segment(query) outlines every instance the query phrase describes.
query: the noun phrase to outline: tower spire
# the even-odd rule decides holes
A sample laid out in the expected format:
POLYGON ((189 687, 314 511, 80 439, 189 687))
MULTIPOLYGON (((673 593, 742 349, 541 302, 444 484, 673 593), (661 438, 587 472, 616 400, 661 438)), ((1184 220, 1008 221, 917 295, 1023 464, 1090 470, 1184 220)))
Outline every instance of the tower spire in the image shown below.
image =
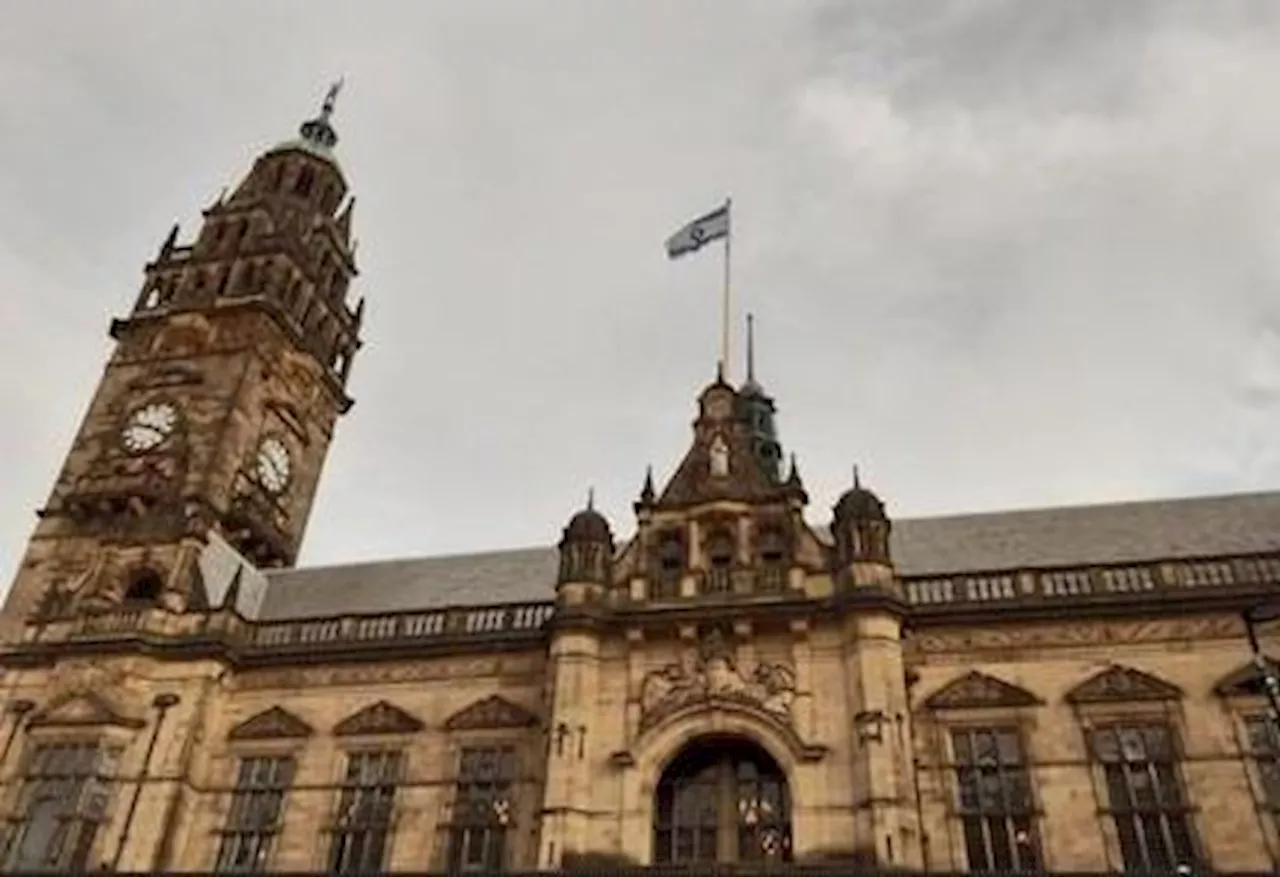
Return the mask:
POLYGON ((337 98, 344 83, 344 77, 339 77, 339 79, 332 83, 323 101, 321 111, 321 118, 325 120, 329 119, 333 113, 337 98))
POLYGON ((333 148, 338 141, 338 136, 332 125, 330 120, 335 108, 336 100, 341 90, 344 79, 339 77, 329 88, 322 103, 319 116, 304 122, 300 127, 299 132, 303 140, 312 146, 326 151, 333 148))
POLYGON ((749 313, 746 316, 747 325, 746 354, 747 381, 750 385, 755 382, 754 361, 754 321, 753 314, 749 313))

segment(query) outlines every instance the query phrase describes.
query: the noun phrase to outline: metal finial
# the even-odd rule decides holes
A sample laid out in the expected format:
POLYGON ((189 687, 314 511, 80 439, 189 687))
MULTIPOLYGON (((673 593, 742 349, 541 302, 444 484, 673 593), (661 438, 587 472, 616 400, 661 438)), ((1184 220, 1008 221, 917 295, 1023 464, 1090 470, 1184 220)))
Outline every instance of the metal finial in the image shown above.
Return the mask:
POLYGON ((587 510, 594 510, 594 487, 590 487, 588 493, 587 510))
POLYGON ((753 314, 748 313, 746 317, 747 325, 746 354, 747 379, 748 383, 753 383, 755 378, 754 367, 754 330, 753 332, 754 321, 753 314))
POLYGON ((860 488, 859 466, 856 463, 853 467, 853 483, 855 488, 860 488))
POLYGON ((339 77, 330 87, 323 101, 321 111, 321 117, 326 120, 332 115, 335 105, 338 96, 344 83, 345 77, 339 77))

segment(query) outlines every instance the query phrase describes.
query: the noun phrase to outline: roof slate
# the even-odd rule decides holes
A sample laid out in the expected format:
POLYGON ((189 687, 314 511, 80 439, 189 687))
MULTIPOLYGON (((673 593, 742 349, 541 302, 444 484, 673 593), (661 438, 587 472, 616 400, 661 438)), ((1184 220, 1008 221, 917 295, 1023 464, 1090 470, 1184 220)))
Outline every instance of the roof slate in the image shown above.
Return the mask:
MULTIPOLYGON (((895 520, 891 547, 899 573, 907 576, 1114 563, 1280 551, 1280 491, 895 520)), ((429 557, 271 572, 259 618, 274 619, 419 610, 454 605, 479 605, 552 599, 558 563, 556 548, 540 547, 462 555, 429 557)))

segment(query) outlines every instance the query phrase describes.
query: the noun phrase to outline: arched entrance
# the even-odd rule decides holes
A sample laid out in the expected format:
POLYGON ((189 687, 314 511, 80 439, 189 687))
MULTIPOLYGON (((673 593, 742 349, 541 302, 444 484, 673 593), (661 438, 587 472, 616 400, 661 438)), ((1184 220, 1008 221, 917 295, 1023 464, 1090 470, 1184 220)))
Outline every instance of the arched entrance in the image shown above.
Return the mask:
POLYGON ((755 743, 739 737, 706 737, 689 744, 666 768, 656 788, 653 815, 653 864, 679 864, 691 862, 754 862, 789 861, 791 852, 791 801, 785 773, 771 756, 755 743))

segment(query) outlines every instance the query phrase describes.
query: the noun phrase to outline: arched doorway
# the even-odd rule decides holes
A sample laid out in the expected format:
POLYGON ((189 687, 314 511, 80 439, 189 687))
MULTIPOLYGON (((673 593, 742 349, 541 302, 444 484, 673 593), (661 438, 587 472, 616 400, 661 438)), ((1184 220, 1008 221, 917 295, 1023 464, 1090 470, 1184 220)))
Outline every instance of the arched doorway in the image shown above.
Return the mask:
POLYGON ((791 800, 785 774, 775 760, 757 744, 739 737, 708 737, 692 742, 666 767, 656 788, 653 814, 654 864, 679 864, 693 862, 754 862, 789 861, 791 852, 791 800))

